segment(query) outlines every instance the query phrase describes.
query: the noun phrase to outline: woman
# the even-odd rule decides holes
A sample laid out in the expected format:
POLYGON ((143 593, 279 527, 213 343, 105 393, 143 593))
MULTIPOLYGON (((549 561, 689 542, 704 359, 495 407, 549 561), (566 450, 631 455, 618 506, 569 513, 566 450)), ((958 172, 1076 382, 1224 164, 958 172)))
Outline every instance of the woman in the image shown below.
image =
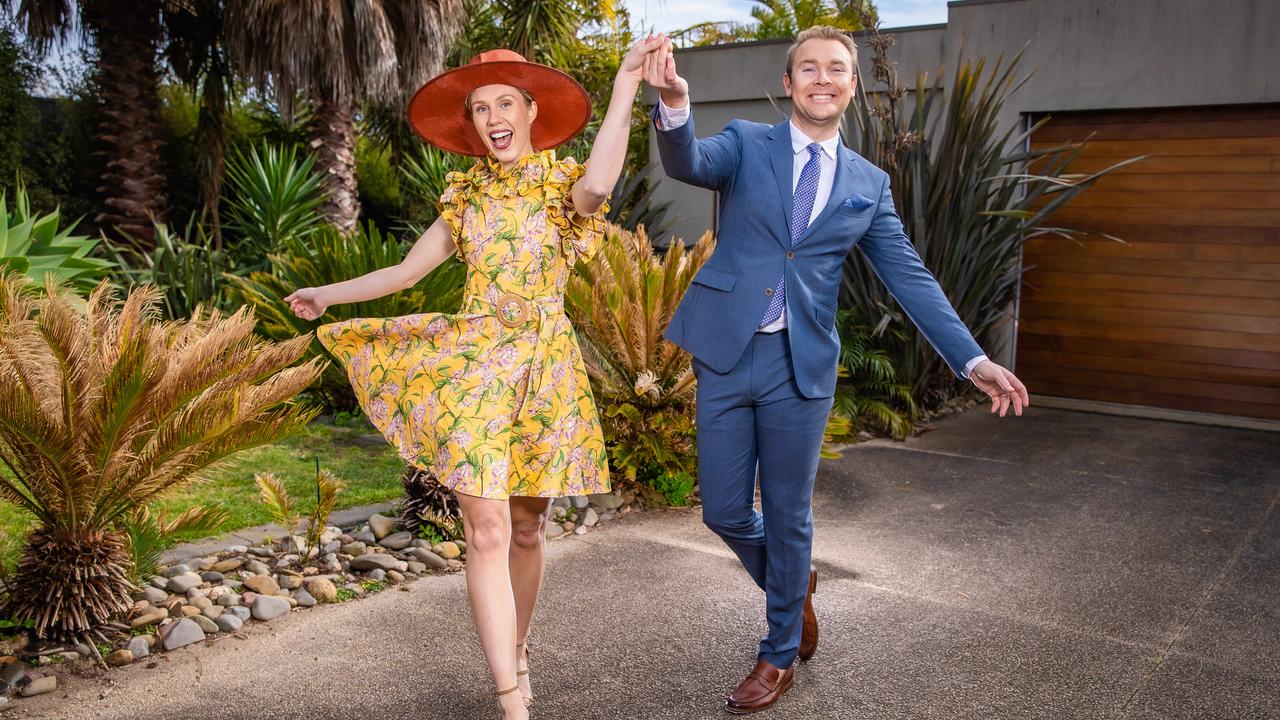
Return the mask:
POLYGON ((410 287, 455 252, 468 265, 464 304, 458 314, 425 314, 386 319, 361 319, 320 326, 317 337, 346 368, 358 399, 369 417, 407 461, 430 471, 458 496, 468 548, 467 587, 480 641, 495 682, 504 719, 525 719, 533 696, 528 680, 527 634, 544 571, 545 526, 553 497, 609 491, 608 468, 604 442, 576 338, 562 307, 565 284, 575 262, 592 256, 602 241, 602 213, 624 162, 631 110, 647 57, 667 52, 665 36, 651 36, 629 50, 616 77, 612 97, 586 166, 556 156, 551 149, 575 136, 591 117, 587 92, 568 75, 505 50, 490 51, 429 81, 410 101, 409 122, 426 141, 444 150, 482 157, 467 173, 452 173, 440 201, 440 215, 398 265, 330 286, 299 289, 285 298, 299 318, 318 319, 330 305, 364 301, 410 287))

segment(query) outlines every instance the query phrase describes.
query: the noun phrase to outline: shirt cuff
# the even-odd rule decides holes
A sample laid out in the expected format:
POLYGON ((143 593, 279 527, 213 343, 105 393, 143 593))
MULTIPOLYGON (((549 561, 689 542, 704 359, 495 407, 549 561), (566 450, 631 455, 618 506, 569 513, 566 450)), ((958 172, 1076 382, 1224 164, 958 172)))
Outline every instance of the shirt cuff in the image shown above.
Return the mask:
POLYGON ((969 379, 972 372, 977 365, 984 361, 990 359, 984 354, 971 359, 966 365, 963 374, 964 379, 969 379))
POLYGON ((659 96, 658 107, 659 130, 666 131, 677 129, 687 123, 690 115, 690 107, 687 103, 683 108, 675 109, 666 106, 659 96))

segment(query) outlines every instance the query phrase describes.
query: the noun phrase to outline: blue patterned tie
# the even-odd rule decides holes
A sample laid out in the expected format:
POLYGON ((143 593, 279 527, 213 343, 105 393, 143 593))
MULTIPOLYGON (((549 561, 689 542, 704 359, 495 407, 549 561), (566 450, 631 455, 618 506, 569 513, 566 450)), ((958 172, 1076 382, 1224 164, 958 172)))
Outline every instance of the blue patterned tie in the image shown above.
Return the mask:
MULTIPOLYGON (((793 210, 790 229, 791 243, 794 248, 808 226, 813 207, 815 202, 820 173, 820 160, 821 146, 817 143, 811 143, 807 147, 810 156, 803 168, 793 194, 793 210)), ((785 306, 785 273, 775 287, 771 300, 758 327, 765 327, 778 320, 785 306)))

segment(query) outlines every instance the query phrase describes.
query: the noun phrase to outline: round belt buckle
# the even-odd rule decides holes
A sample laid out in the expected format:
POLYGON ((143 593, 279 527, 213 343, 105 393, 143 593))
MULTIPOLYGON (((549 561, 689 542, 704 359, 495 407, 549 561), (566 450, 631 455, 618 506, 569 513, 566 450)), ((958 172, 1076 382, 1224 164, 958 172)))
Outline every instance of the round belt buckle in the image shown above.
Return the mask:
POLYGON ((529 319, 529 309, 528 302, 523 298, 512 293, 504 293, 499 297, 496 305, 497 315, 500 322, 505 326, 513 329, 525 324, 529 319))

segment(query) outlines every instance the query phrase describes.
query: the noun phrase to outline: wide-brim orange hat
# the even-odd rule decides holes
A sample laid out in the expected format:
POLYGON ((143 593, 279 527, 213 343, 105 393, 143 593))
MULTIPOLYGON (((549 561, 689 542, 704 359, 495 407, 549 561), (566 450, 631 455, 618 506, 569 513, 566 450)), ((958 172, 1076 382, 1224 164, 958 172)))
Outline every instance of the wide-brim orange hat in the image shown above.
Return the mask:
POLYGON ((538 114, 531 128, 531 142, 536 151, 558 146, 578 134, 586 126, 591 114, 591 101, 585 88, 568 74, 542 64, 527 61, 519 53, 499 48, 479 54, 466 65, 443 72, 430 80, 415 93, 408 105, 408 121, 415 132, 429 143, 446 151, 475 156, 487 156, 488 150, 465 110, 467 96, 478 87, 493 84, 505 84, 524 90, 538 103, 538 114))

